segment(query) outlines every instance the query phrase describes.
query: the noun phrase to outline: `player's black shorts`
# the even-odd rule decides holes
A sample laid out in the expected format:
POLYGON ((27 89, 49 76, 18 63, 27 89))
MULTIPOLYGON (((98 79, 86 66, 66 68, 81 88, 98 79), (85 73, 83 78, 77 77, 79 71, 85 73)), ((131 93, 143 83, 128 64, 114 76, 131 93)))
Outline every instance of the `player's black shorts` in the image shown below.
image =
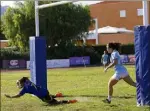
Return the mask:
POLYGON ((47 95, 44 97, 40 99, 44 102, 46 102, 52 104, 52 103, 56 103, 57 101, 55 98, 54 100, 55 96, 51 95, 50 96, 48 92, 47 95))
POLYGON ((43 98, 42 97, 42 101, 52 105, 53 104, 64 104, 68 103, 68 100, 57 101, 55 98, 55 96, 52 96, 48 94, 43 98))

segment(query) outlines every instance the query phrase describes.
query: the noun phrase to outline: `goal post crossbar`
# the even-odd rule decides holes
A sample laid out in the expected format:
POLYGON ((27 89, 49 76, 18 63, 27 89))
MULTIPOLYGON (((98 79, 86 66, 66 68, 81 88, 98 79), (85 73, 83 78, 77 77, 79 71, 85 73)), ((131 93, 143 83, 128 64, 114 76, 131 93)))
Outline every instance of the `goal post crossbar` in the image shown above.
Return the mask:
POLYGON ((36 33, 36 37, 39 37, 40 33, 39 35, 39 9, 43 9, 44 8, 56 6, 70 3, 77 2, 77 0, 67 1, 62 1, 48 4, 40 5, 38 5, 38 0, 36 0, 35 3, 35 21, 36 33))
POLYGON ((75 2, 77 1, 61 1, 59 2, 58 2, 47 4, 36 6, 37 9, 43 9, 44 8, 56 6, 66 4, 75 2))

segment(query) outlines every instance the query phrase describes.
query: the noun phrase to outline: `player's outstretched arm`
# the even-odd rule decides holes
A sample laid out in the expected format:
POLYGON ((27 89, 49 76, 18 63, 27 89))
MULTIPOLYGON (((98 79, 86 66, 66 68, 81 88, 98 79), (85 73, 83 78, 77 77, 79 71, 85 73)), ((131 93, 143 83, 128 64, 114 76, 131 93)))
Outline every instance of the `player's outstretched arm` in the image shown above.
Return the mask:
POLYGON ((115 60, 107 66, 104 70, 106 73, 108 69, 112 67, 118 63, 118 60, 117 59, 113 59, 115 60))
POLYGON ((22 95, 19 94, 12 96, 6 94, 4 95, 8 98, 18 98, 22 96, 22 95))

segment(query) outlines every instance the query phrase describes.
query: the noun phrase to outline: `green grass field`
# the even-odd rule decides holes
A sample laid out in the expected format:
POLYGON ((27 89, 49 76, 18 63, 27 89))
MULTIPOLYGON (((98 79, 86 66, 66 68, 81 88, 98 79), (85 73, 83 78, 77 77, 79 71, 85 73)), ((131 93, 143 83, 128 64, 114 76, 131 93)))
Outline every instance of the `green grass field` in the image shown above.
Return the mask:
MULTIPOLYGON (((58 92, 62 92, 66 97, 59 99, 76 99, 80 102, 73 104, 69 104, 53 106, 49 106, 38 99, 38 98, 31 95, 27 94, 22 97, 18 99, 9 99, 4 97, 4 94, 9 94, 13 95, 17 93, 19 90, 16 86, 16 80, 24 76, 26 76, 30 77, 29 71, 24 71, 2 72, 1 75, 1 111, 150 111, 150 107, 140 107, 140 108, 136 106, 136 88, 132 87, 127 84, 122 80, 115 86, 114 91, 114 96, 112 99, 112 103, 110 104, 106 104, 101 101, 107 97, 107 82, 114 72, 113 73, 113 69, 111 69, 106 73, 105 74, 102 67, 94 67, 88 68, 90 67, 87 68, 78 68, 60 69, 56 69, 48 70, 48 88, 50 92, 50 93, 54 94, 58 92)), ((128 66, 127 68, 132 78, 135 80, 135 68, 132 66, 128 66)))

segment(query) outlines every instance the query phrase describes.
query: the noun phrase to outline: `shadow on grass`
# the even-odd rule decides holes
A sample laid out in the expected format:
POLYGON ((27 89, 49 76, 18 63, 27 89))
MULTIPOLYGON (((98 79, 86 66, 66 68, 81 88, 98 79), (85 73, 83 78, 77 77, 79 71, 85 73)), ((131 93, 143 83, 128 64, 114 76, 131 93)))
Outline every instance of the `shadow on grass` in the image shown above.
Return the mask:
POLYGON ((55 106, 62 105, 66 105, 63 103, 61 104, 43 104, 43 106, 55 106))
POLYGON ((50 104, 46 103, 42 105, 45 106, 56 106, 61 105, 72 104, 76 104, 74 103, 54 103, 50 104))
MULTIPOLYGON (((103 98, 107 98, 107 96, 101 95, 65 95, 62 97, 92 97, 103 98)), ((130 95, 126 96, 113 96, 113 98, 115 98, 128 99, 135 98, 137 96, 133 95, 130 95)))
MULTIPOLYGON (((78 97, 83 98, 81 97, 85 98, 84 97, 88 98, 92 97, 97 98, 107 98, 107 96, 101 95, 65 95, 62 97, 78 97)), ((115 98, 128 99, 135 98, 137 96, 133 95, 130 95, 126 96, 113 96, 113 98, 115 98)), ((67 103, 57 103, 59 104, 55 103, 57 104, 45 104, 42 106, 55 106, 69 104, 67 103)), ((117 107, 117 105, 111 104, 110 107, 117 107)))

